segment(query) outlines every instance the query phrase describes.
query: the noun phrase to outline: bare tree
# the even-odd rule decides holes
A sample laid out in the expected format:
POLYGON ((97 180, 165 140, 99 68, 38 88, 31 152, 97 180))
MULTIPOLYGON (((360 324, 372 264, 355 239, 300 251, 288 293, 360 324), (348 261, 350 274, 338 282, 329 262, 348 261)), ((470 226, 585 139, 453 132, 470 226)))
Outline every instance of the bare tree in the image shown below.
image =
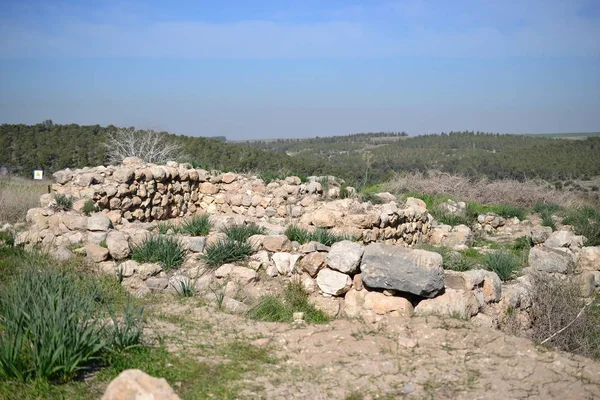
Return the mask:
POLYGON ((135 130, 135 128, 118 128, 117 130, 107 134, 107 140, 105 144, 107 150, 107 154, 111 162, 121 162, 124 158, 131 157, 137 157, 147 162, 155 163, 165 162, 173 159, 178 156, 181 150, 179 145, 168 140, 165 134, 157 132, 153 130, 135 130))

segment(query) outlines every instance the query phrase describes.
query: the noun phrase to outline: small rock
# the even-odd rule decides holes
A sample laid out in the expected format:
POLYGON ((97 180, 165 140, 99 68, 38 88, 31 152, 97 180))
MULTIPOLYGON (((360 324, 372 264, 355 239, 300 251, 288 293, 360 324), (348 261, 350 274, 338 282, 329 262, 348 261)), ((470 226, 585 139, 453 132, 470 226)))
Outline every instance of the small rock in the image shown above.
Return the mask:
POLYGON ((323 293, 335 296, 339 296, 345 294, 352 286, 352 281, 349 276, 340 272, 326 268, 319 271, 317 278, 317 284, 319 288, 323 293))
POLYGON ((109 252, 107 248, 102 247, 94 243, 87 243, 85 247, 86 251, 86 256, 89 261, 96 263, 101 262, 107 260, 109 256, 109 252))
POLYGON ((345 240, 333 244, 330 251, 327 255, 327 264, 329 268, 348 274, 354 274, 359 270, 360 264, 364 251, 364 247, 361 245, 351 241, 345 240))
POLYGON ((314 278, 321 269, 325 267, 326 260, 327 256, 326 253, 317 252, 313 252, 308 254, 302 258, 299 265, 303 271, 307 272, 310 276, 314 278))
POLYGON ((284 235, 277 235, 275 236, 266 236, 262 242, 263 248, 271 252, 282 252, 291 251, 292 247, 291 243, 288 238, 284 235))

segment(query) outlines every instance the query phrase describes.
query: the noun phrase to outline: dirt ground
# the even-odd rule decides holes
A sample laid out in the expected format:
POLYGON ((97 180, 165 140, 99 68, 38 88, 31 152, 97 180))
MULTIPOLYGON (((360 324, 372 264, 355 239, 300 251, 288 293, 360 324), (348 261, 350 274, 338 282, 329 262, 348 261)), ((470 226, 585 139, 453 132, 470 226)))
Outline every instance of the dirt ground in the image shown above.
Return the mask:
POLYGON ((153 333, 165 338, 170 351, 182 350, 202 359, 202 346, 230 340, 242 340, 257 346, 268 346, 278 361, 263 368, 260 376, 248 376, 244 396, 253 399, 392 399, 399 398, 432 399, 600 399, 600 363, 567 353, 551 351, 524 339, 507 335, 499 331, 478 327, 467 321, 450 318, 444 319, 436 317, 387 318, 375 323, 339 319, 323 325, 300 325, 254 322, 243 317, 220 312, 210 307, 189 303, 158 304, 152 307, 152 315, 163 315, 149 321, 153 333))

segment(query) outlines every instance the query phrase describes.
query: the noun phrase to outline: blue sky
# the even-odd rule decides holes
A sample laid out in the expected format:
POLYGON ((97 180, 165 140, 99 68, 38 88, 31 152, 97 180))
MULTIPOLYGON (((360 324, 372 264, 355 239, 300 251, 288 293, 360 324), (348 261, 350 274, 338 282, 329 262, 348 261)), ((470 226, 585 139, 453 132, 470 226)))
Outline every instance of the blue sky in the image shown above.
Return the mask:
POLYGON ((326 0, 284 1, 201 0, 169 1, 64 1, 0 0, 0 123, 34 123, 51 118, 55 123, 110 124, 169 130, 174 133, 208 136, 224 135, 231 139, 326 136, 371 131, 407 131, 412 134, 468 129, 497 132, 573 132, 600 131, 600 0, 381 0, 359 1, 326 0))

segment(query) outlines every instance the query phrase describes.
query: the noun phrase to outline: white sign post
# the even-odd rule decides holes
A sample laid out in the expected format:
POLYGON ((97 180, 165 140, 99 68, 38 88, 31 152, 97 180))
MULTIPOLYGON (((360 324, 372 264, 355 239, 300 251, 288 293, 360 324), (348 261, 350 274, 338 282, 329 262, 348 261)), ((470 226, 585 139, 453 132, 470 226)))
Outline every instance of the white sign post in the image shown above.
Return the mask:
POLYGON ((34 180, 42 180, 43 178, 43 171, 41 170, 34 170, 34 172, 33 176, 34 180))

